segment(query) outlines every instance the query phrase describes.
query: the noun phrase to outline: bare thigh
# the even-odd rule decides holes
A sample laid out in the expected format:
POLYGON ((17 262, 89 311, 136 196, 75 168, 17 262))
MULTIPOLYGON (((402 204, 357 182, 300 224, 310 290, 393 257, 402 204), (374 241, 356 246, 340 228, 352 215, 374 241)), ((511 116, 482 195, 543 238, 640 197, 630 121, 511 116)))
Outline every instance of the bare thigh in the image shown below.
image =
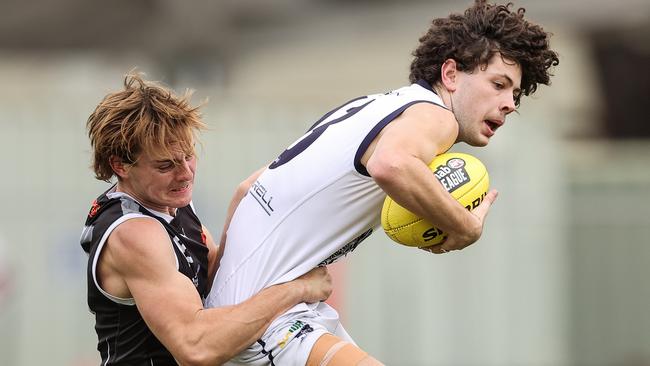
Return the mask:
POLYGON ((306 366, 371 366, 384 365, 378 361, 355 345, 342 340, 334 335, 327 333, 318 338, 311 351, 306 366))

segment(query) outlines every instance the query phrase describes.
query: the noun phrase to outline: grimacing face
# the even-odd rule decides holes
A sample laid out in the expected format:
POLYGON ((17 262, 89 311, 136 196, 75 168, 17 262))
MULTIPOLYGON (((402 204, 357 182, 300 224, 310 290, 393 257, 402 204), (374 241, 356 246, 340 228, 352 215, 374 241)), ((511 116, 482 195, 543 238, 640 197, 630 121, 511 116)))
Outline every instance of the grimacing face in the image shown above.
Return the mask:
POLYGON ((124 176, 122 176, 118 184, 118 189, 127 193, 133 197, 146 207, 153 210, 166 213, 173 213, 175 209, 188 205, 192 198, 193 183, 196 169, 196 159, 194 155, 186 155, 181 151, 177 151, 174 155, 174 160, 156 160, 145 152, 141 153, 136 162, 128 167, 124 176))
POLYGON ((481 65, 471 72, 457 72, 456 90, 450 93, 452 110, 459 124, 459 134, 456 142, 465 142, 472 146, 486 146, 499 128, 505 124, 506 116, 516 109, 515 98, 521 92, 520 87, 522 75, 521 68, 516 62, 505 59, 498 52, 489 61, 486 67, 481 65))

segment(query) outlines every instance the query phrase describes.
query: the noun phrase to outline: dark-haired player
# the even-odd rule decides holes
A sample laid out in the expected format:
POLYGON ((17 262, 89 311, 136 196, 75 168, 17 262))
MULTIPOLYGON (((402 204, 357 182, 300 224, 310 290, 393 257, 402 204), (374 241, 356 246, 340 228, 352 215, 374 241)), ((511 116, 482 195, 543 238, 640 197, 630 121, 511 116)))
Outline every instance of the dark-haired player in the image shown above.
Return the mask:
MULTIPOLYGON (((207 303, 211 307, 237 304, 265 287, 294 279, 315 266, 328 264, 351 251, 379 226, 381 206, 386 193, 399 204, 448 233, 447 241, 428 249, 436 253, 462 249, 478 240, 482 233, 485 218, 498 193, 492 189, 475 211, 469 212, 450 196, 433 176, 427 164, 459 142, 484 147, 506 122, 506 117, 516 109, 522 97, 533 93, 539 84, 550 84, 549 68, 558 63, 558 55, 549 48, 549 36, 541 27, 526 20, 523 9, 515 10, 509 5, 495 5, 479 0, 463 13, 435 19, 414 53, 410 77, 411 85, 390 92, 356 98, 327 113, 265 169, 251 176, 233 198, 224 236, 225 252, 207 303)), ((380 363, 356 346, 340 324, 336 311, 324 303, 299 304, 274 321, 258 342, 234 359, 230 364, 271 365, 371 365, 380 363)))

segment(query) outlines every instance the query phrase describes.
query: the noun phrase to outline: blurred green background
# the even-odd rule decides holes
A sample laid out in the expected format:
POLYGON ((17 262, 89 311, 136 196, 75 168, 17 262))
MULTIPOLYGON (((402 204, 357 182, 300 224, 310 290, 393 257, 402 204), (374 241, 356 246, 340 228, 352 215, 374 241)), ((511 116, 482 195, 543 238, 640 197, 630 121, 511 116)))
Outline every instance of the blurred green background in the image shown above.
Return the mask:
MULTIPOLYGON (((205 224, 218 238, 229 199, 237 183, 273 158, 325 112, 356 96, 387 91, 407 84, 410 55, 433 18, 466 8, 470 1, 371 0, 226 0, 172 1, 0 0, 0 155, 2 159, 0 201, 5 205, 0 222, 0 365, 97 365, 96 337, 85 297, 85 257, 77 242, 90 202, 108 186, 93 179, 84 122, 105 93, 120 89, 123 76, 134 67, 178 90, 195 89, 195 102, 209 99, 203 110, 210 130, 202 134, 194 203, 205 224)), ((480 242, 460 252, 438 257, 394 244, 378 232, 334 269, 338 284, 334 299, 348 330, 361 347, 389 365, 650 365, 650 126, 645 108, 650 100, 650 1, 559 0, 537 1, 527 0, 514 3, 527 8, 527 16, 555 34, 551 42, 562 58, 551 87, 541 87, 535 97, 524 99, 520 112, 512 116, 487 149, 453 148, 479 156, 488 166, 493 186, 501 191, 480 242)))

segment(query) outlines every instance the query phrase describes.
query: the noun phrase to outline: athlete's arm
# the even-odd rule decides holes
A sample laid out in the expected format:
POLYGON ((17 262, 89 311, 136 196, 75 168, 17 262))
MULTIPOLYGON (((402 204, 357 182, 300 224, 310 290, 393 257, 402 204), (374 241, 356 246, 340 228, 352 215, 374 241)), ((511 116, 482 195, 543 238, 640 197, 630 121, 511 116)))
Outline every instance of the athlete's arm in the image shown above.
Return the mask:
POLYGON ((232 198, 227 210, 227 213, 220 239, 219 249, 218 256, 218 261, 222 257, 225 246, 227 234, 227 230, 229 226, 235 211, 240 202, 245 196, 248 192, 250 187, 257 179, 268 166, 264 166, 252 174, 246 179, 239 184, 232 198))
POLYGON ((133 297, 138 308, 149 328, 181 365, 213 365, 225 362, 257 340, 273 319, 297 303, 325 300, 331 292, 331 280, 325 268, 318 268, 295 281, 270 287, 239 305, 221 308, 203 309, 201 300, 191 281, 177 270, 175 255, 168 235, 157 221, 147 218, 130 219, 119 225, 110 236, 100 259, 100 277, 103 285, 112 294, 122 297, 133 297))
POLYGON ((210 288, 212 284, 218 268, 219 264, 219 259, 218 255, 219 249, 217 245, 216 245, 212 236, 208 229, 204 226, 202 226, 202 231, 205 236, 205 242, 206 246, 209 250, 208 255, 208 282, 207 287, 210 288))
POLYGON ((362 162, 372 177, 385 192, 399 204, 448 233, 448 239, 435 249, 454 250, 461 249, 478 240, 482 232, 483 221, 491 203, 496 197, 496 191, 491 191, 485 198, 483 207, 472 213, 468 211, 453 198, 434 177, 427 165, 434 157, 448 150, 455 142, 458 132, 458 125, 452 113, 440 107, 427 103, 419 103, 410 107, 401 115, 385 127, 369 147, 362 158, 362 162))

